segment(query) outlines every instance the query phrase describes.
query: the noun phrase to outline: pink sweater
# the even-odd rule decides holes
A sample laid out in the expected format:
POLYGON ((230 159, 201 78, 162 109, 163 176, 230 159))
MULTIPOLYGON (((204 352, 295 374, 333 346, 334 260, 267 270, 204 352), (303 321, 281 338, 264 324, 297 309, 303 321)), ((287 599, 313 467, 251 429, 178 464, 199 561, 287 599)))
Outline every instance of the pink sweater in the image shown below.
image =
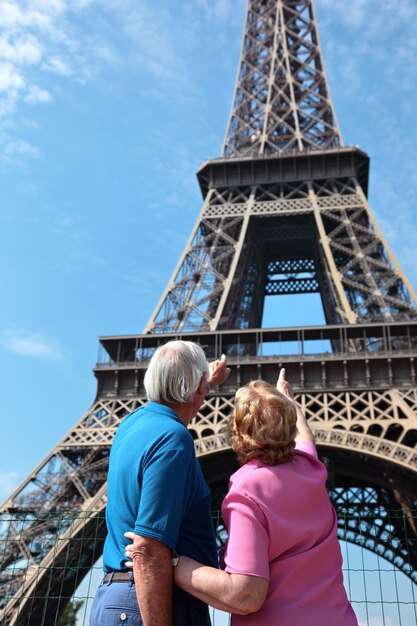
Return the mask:
POLYGON ((258 612, 244 616, 232 615, 232 626, 357 626, 357 620, 348 600, 343 584, 341 551, 336 535, 337 519, 325 487, 327 472, 325 467, 318 458, 314 444, 305 442, 297 445, 295 458, 290 462, 269 467, 257 459, 251 460, 231 476, 228 493, 222 504, 222 512, 229 537, 224 553, 225 569, 230 573, 258 576, 269 581, 268 593, 264 605, 258 612))

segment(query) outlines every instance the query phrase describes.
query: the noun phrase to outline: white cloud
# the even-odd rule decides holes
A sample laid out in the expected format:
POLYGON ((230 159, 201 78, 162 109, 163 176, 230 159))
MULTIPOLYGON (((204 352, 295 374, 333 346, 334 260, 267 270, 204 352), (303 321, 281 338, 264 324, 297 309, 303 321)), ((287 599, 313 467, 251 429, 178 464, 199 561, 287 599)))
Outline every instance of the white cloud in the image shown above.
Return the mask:
POLYGON ((73 71, 69 64, 64 61, 58 57, 51 57, 49 61, 43 64, 43 69, 62 76, 70 76, 73 72, 73 71))
POLYGON ((62 0, 29 0, 29 6, 35 10, 40 11, 44 13, 61 14, 66 11, 66 3, 62 0))
POLYGON ((40 154, 39 149, 24 138, 17 137, 26 129, 17 127, 16 119, 20 119, 20 127, 26 117, 21 115, 23 107, 49 103, 53 100, 53 90, 47 88, 45 67, 62 76, 71 74, 67 63, 58 61, 59 55, 54 53, 56 46, 67 47, 72 43, 63 33, 63 21, 67 9, 64 0, 27 0, 24 6, 17 0, 0 0, 0 22, 2 29, 0 40, 0 92, 2 96, 0 103, 0 116, 3 129, 7 128, 17 136, 0 136, 0 158, 3 163, 20 166, 29 159, 39 158, 40 154), (49 62, 40 63, 47 57, 49 62))
MULTIPOLYGON (((150 79, 146 88, 146 98, 166 99, 174 93, 177 99, 188 100, 196 95, 189 54, 194 49, 201 26, 201 8, 195 7, 187 28, 179 36, 177 15, 173 20, 173 13, 187 13, 187 2, 181 9, 167 4, 156 10, 150 0, 120 0, 116 4, 110 0, 28 0, 24 3, 19 0, 0 0, 0 23, 2 27, 0 38, 0 92, 4 95, 0 103, 0 116, 4 129, 10 119, 17 120, 29 115, 25 106, 51 103, 63 88, 58 80, 67 79, 84 85, 105 78, 108 68, 121 73, 132 71, 148 75, 150 79)), ((206 2, 202 3, 203 11, 214 19, 224 23, 233 19, 236 14, 236 0, 214 0, 213 4, 206 2)), ((111 81, 103 80, 106 89, 111 88, 111 81)), ((245 0, 238 0, 243 12, 245 0)))
POLYGON ((0 503, 10 496, 13 491, 14 491, 18 484, 18 474, 15 472, 0 472, 0 503))
POLYGON ((14 94, 25 86, 25 81, 20 72, 9 63, 0 63, 0 92, 9 92, 9 94, 14 94))
POLYGON ((14 39, 11 37, 4 36, 0 38, 0 58, 20 64, 27 64, 32 65, 38 63, 42 55, 42 48, 37 38, 30 34, 24 34, 14 39))
POLYGON ((53 100, 51 93, 46 90, 36 86, 30 86, 27 94, 25 97, 25 101, 31 104, 47 103, 53 100))
POLYGON ((9 1, 0 1, 0 21, 3 29, 16 32, 20 29, 25 28, 37 28, 41 30, 50 30, 51 26, 51 16, 46 13, 43 13, 35 10, 21 8, 17 2, 9 1))
POLYGON ((3 346, 8 351, 19 356, 30 357, 49 360, 61 360, 63 357, 63 350, 56 340, 49 338, 42 332, 30 333, 23 331, 7 331, 3 333, 3 346))
POLYGON ((2 135, 4 136, 0 136, 0 140, 1 160, 7 163, 19 166, 23 165, 29 158, 31 160, 40 158, 41 154, 37 147, 24 140, 19 138, 10 137, 2 135))

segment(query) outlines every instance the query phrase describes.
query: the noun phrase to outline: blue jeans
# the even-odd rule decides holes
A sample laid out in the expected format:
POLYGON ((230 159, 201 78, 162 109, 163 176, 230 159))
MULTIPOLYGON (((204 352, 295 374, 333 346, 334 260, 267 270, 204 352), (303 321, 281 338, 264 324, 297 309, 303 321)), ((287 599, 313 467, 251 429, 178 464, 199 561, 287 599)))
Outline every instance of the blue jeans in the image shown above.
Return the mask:
MULTIPOLYGON (((90 614, 90 626, 143 626, 143 623, 137 601, 134 582, 109 582, 101 584, 97 591, 90 614)), ((211 626, 209 614, 207 605, 174 585, 173 594, 173 626, 211 626)))

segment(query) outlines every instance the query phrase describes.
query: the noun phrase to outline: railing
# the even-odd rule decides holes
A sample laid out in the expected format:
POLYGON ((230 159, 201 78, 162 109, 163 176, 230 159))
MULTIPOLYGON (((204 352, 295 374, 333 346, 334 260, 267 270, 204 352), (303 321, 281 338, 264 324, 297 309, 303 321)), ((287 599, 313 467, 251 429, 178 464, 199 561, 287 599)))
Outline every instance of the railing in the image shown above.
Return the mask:
POLYGON ((240 330, 208 331, 168 334, 148 334, 121 336, 101 337, 97 367, 137 363, 149 360, 156 348, 169 340, 182 338, 200 343, 205 350, 208 357, 216 357, 222 353, 238 360, 254 357, 264 358, 282 356, 310 360, 324 355, 328 358, 343 357, 349 358, 355 355, 378 356, 390 356, 396 354, 411 355, 417 353, 417 321, 365 324, 347 324, 320 326, 240 330))
POLYGON ((260 159, 283 157, 305 156, 310 154, 327 153, 345 153, 350 152, 353 150, 359 150, 363 152, 359 145, 351 146, 339 146, 328 148, 316 145, 311 145, 302 149, 283 149, 269 150, 262 153, 259 152, 259 143, 257 150, 255 146, 252 150, 248 149, 241 154, 224 154, 220 156, 209 157, 205 160, 208 162, 213 162, 225 160, 234 161, 260 159))

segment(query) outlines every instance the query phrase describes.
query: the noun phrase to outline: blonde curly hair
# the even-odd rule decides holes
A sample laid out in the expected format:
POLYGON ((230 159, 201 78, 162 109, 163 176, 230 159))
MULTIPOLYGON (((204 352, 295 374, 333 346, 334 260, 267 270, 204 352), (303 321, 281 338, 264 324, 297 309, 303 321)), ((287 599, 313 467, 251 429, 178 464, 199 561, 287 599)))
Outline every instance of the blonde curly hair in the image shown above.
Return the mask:
POLYGON ((240 463, 244 464, 252 458, 258 458, 269 466, 290 461, 294 456, 297 415, 294 403, 271 385, 261 380, 251 382, 238 390, 235 396, 235 407, 229 423, 229 432, 231 447, 237 455, 240 463))

